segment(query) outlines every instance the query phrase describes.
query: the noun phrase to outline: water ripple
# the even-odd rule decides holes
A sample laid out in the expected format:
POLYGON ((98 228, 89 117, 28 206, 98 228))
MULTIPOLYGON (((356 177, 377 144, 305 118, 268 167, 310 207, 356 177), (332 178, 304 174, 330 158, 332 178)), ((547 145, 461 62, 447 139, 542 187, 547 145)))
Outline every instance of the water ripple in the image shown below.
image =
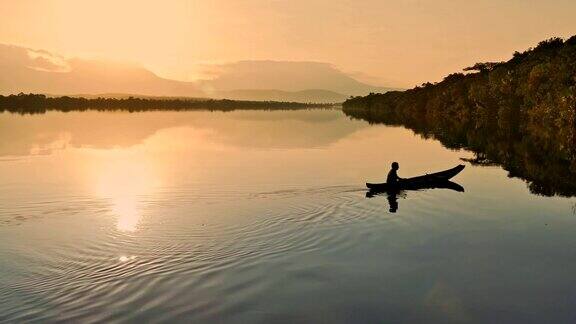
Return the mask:
MULTIPOLYGON (((134 233, 121 231, 114 226, 106 226, 95 234, 76 240, 66 241, 48 254, 26 251, 27 258, 24 262, 37 263, 24 273, 14 274, 15 278, 1 282, 0 300, 11 300, 17 295, 29 300, 16 311, 4 314, 13 321, 25 321, 32 318, 45 320, 82 321, 134 320, 136 315, 122 314, 116 311, 101 314, 100 309, 121 309, 127 305, 139 305, 140 316, 153 313, 157 320, 182 317, 194 313, 196 319, 209 318, 220 312, 233 314, 249 307, 236 294, 258 293, 267 283, 260 277, 254 277, 250 269, 261 264, 279 262, 288 256, 321 250, 325 253, 341 253, 354 248, 360 241, 373 240, 375 230, 384 233, 399 227, 413 227, 424 223, 409 214, 399 217, 389 214, 386 199, 365 199, 363 187, 343 185, 325 187, 291 188, 261 192, 254 187, 226 188, 222 190, 167 189, 155 194, 137 196, 138 208, 142 217, 140 229, 134 233), (230 272, 236 273, 237 277, 221 288, 220 295, 229 295, 228 302, 220 303, 208 292, 215 289, 230 272), (156 311, 168 303, 184 296, 190 301, 191 294, 204 297, 185 305, 176 304, 167 314, 161 315, 156 311), (49 309, 59 309, 56 314, 49 309)), ((1 221, 10 224, 39 219, 52 219, 60 217, 81 217, 89 221, 103 221, 116 218, 108 200, 77 196, 61 196, 34 202, 19 202, 1 210, 1 221)), ((439 215, 434 197, 423 192, 411 208, 419 215, 439 215)), ((319 275, 318 271, 296 271, 295 276, 316 282, 323 282, 330 279, 319 275)))

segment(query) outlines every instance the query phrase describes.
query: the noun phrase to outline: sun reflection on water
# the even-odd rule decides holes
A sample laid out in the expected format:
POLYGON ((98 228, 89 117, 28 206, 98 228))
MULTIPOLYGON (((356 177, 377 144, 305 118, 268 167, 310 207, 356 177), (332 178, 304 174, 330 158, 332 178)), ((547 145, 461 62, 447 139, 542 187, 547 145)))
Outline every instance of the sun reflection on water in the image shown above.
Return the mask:
POLYGON ((131 255, 133 256, 127 256, 123 255, 118 258, 118 261, 122 262, 126 262, 131 261, 137 258, 135 257, 137 256, 131 255))
POLYGON ((136 231, 140 218, 140 214, 138 210, 137 204, 136 197, 130 196, 125 197, 114 197, 112 201, 112 212, 118 216, 116 227, 119 231, 126 232, 132 232, 136 231))
POLYGON ((111 211, 116 218, 116 230, 123 232, 133 232, 137 231, 142 218, 143 206, 141 202, 146 196, 152 193, 153 189, 158 182, 151 164, 148 161, 137 154, 126 155, 125 152, 118 152, 113 156, 109 156, 105 163, 100 165, 95 175, 96 190, 99 196, 103 197, 110 202, 111 211))

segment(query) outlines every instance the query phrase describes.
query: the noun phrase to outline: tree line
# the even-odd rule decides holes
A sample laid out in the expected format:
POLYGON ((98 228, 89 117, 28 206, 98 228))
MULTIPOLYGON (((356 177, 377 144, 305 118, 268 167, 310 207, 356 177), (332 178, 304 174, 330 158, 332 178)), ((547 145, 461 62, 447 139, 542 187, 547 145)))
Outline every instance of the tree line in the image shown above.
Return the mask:
POLYGON ((27 94, 21 93, 16 95, 0 96, 0 112, 8 112, 24 114, 31 114, 44 113, 48 111, 84 111, 88 110, 109 111, 127 111, 131 112, 154 111, 165 111, 206 110, 229 111, 238 109, 257 110, 290 110, 316 108, 332 108, 332 104, 266 101, 251 101, 220 99, 166 98, 140 98, 136 97, 122 98, 89 98, 64 96, 58 97, 51 97, 41 94, 27 94))
POLYGON ((374 123, 406 126, 422 136, 440 140, 444 146, 453 149, 464 148, 477 153, 473 162, 479 164, 498 164, 503 166, 511 176, 524 179, 533 193, 544 195, 576 196, 576 35, 568 39, 552 38, 541 42, 535 47, 522 52, 515 52, 512 58, 506 62, 478 63, 463 70, 467 73, 452 73, 437 83, 427 83, 406 91, 396 91, 359 97, 352 97, 343 104, 343 110, 347 115, 374 123))

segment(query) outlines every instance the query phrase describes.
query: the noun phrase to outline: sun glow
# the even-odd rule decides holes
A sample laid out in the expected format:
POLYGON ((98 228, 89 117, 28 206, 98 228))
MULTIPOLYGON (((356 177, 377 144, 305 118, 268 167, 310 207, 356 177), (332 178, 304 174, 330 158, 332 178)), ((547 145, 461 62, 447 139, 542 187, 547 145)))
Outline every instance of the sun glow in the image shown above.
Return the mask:
POLYGON ((116 229, 123 232, 133 232, 137 230, 142 217, 143 209, 142 199, 152 193, 154 187, 158 184, 158 180, 153 169, 145 160, 141 159, 136 155, 126 155, 119 152, 118 156, 109 157, 107 161, 95 175, 96 190, 99 196, 104 198, 110 202, 111 206, 111 211, 117 219, 116 222, 116 229))

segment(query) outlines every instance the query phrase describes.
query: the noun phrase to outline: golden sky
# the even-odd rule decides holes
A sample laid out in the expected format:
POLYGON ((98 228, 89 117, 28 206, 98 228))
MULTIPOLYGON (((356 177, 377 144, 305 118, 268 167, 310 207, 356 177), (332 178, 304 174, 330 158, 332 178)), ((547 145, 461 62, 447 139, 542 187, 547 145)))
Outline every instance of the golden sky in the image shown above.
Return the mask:
POLYGON ((523 50, 546 38, 554 36, 566 37, 576 34, 576 0, 489 0, 467 1, 445 0, 366 0, 362 1, 342 0, 139 0, 0 0, 0 43, 12 44, 47 50, 70 57, 102 58, 140 63, 162 76, 184 80, 199 78, 202 65, 247 60, 275 60, 327 62, 363 81, 378 85, 408 87, 427 81, 435 81, 450 73, 479 61, 508 59, 515 50, 523 50))

